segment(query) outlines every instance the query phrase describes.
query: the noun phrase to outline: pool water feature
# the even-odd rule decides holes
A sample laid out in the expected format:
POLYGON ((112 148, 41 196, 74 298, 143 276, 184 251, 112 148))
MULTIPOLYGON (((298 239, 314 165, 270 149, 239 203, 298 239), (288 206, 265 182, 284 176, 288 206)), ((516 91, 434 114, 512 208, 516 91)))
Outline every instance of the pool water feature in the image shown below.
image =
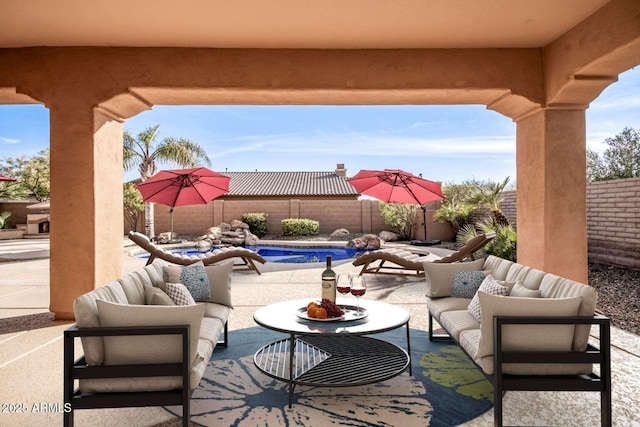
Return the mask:
MULTIPOLYGON (((284 263, 310 263, 325 262, 327 256, 331 256, 333 261, 342 260, 353 258, 363 250, 340 247, 294 247, 258 245, 256 246, 248 246, 245 248, 255 251, 269 262, 284 263)), ((207 251, 199 251, 193 248, 172 249, 171 252, 186 255, 196 255, 207 251)), ((140 256, 147 258, 150 254, 146 253, 140 256)), ((216 249, 213 246, 212 250, 216 249)))

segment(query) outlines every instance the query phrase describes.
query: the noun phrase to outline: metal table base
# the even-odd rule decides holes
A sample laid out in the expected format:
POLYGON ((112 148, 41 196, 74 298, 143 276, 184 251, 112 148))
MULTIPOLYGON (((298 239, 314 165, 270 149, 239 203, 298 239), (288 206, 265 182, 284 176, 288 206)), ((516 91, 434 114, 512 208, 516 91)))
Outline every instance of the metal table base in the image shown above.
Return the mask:
POLYGON ((407 351, 392 343, 366 336, 354 335, 304 335, 290 334, 290 337, 275 341, 260 348, 254 356, 254 363, 262 372, 274 378, 287 381, 289 385, 289 408, 292 404, 294 388, 298 385, 329 387, 341 387, 365 385, 384 381, 399 375, 408 367, 411 376, 409 327, 407 322, 407 351))

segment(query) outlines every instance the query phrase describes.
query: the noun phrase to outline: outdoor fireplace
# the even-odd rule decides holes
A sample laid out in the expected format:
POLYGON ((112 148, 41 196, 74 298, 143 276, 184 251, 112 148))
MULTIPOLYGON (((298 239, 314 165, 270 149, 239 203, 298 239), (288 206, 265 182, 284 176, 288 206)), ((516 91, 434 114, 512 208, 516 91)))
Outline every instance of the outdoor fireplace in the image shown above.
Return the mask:
POLYGON ((50 202, 43 202, 28 206, 27 207, 29 212, 27 215, 27 234, 49 234, 50 230, 50 202))

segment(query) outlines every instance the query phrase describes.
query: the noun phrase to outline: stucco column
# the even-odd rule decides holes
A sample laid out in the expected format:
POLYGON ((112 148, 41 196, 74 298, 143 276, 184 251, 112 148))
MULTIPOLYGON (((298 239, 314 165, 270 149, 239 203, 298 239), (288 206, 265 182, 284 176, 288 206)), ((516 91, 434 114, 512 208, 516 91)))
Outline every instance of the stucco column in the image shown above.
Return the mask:
POLYGON ((117 278, 122 273, 123 261, 123 207, 122 126, 118 121, 111 120, 89 106, 76 104, 70 101, 70 105, 62 103, 50 106, 51 202, 50 310, 55 313, 57 319, 73 319, 73 301, 78 296, 117 278))
POLYGON ((581 110, 543 110, 517 122, 517 197, 518 262, 551 273, 557 274, 583 283, 587 283, 586 185, 586 170, 585 111, 581 110))

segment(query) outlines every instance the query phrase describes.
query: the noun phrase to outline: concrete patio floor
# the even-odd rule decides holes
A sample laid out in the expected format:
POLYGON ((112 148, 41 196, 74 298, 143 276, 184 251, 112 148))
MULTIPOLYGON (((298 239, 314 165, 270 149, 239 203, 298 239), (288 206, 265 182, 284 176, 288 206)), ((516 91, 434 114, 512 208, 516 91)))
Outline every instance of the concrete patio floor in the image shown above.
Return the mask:
MULTIPOLYGON (((24 326, 18 331, 0 334, 0 375, 2 379, 0 390, 0 402, 3 406, 0 416, 0 426, 56 426, 62 424, 62 412, 34 412, 33 404, 47 403, 49 411, 56 403, 62 406, 62 333, 72 322, 54 321, 44 326, 24 326), (10 404, 26 404, 27 413, 17 413, 10 404)), ((47 316, 49 301, 49 261, 47 257, 48 240, 10 240, 0 242, 0 327, 18 316, 47 316), (7 262, 6 258, 15 258, 14 262, 7 262)), ((262 276, 246 271, 233 273, 232 298, 234 306, 229 322, 229 330, 256 326, 251 315, 258 307, 285 299, 318 297, 322 265, 261 265, 262 276)), ((564 392, 508 392, 504 399, 506 425, 552 425, 575 426, 599 425, 599 397, 598 393, 564 392)), ((640 337, 613 327, 612 334, 613 417, 615 426, 640 426, 640 381, 636 378, 640 368, 640 337)), ((402 306, 411 313, 411 328, 426 329, 428 318, 424 293, 424 279, 415 277, 382 276, 368 275, 369 283, 367 294, 363 298, 377 299, 402 306)), ((161 426, 179 425, 179 420, 161 408, 133 408, 127 409, 84 410, 76 412, 76 426, 161 426)), ((144 266, 145 259, 128 256, 129 249, 123 248, 124 274, 144 266)), ((489 411, 480 417, 465 424, 469 426, 487 426, 493 423, 493 412, 489 411)), ((338 272, 357 271, 349 262, 337 263, 334 268, 338 272)))

